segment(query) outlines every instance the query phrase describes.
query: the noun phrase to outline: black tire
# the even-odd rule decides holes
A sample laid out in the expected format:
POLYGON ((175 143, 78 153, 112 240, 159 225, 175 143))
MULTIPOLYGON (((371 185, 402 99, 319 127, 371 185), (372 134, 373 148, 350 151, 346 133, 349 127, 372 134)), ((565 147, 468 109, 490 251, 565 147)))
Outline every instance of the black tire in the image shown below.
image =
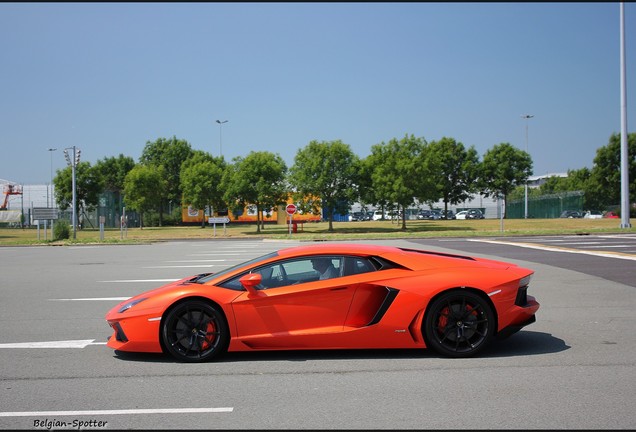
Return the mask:
POLYGON ((229 330, 223 314, 215 307, 201 300, 189 300, 178 305, 168 312, 163 322, 161 332, 163 344, 167 352, 180 361, 187 362, 202 362, 210 360, 226 351, 229 340, 229 330))
POLYGON ((432 302, 425 317, 423 332, 427 346, 440 354, 448 357, 459 358, 474 356, 490 342, 496 330, 496 324, 494 312, 490 304, 487 300, 472 292, 464 290, 453 290, 443 294, 432 302))

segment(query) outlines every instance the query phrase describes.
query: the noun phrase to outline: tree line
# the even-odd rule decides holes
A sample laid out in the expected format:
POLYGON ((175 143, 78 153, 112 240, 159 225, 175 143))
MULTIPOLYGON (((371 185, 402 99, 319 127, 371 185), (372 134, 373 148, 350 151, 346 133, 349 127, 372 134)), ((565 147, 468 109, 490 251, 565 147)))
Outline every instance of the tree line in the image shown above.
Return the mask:
MULTIPOLYGON (((176 208, 175 214, 167 214, 173 223, 180 221, 182 202, 195 208, 230 209, 235 215, 249 204, 255 206, 258 215, 286 202, 291 194, 300 211, 317 213, 325 208, 330 232, 333 228, 334 214, 346 214, 354 202, 402 212, 401 229, 406 229, 406 209, 417 203, 444 203, 444 209, 464 201, 478 193, 495 198, 516 199, 524 195, 524 185, 533 173, 531 155, 506 142, 495 145, 484 153, 481 159, 473 146, 468 147, 448 136, 428 143, 424 138, 407 135, 371 146, 371 154, 361 159, 343 141, 313 141, 297 151, 292 167, 288 167, 279 154, 267 151, 251 151, 248 155, 236 157, 229 161, 200 150, 194 150, 186 140, 160 138, 146 144, 137 163, 130 156, 105 157, 92 165, 86 161, 76 164, 76 198, 81 211, 96 208, 101 193, 108 191, 122 198, 126 207, 139 212, 142 223, 146 215, 157 215, 157 225, 163 225, 167 208, 176 208)), ((531 196, 571 191, 584 191, 584 207, 591 209, 601 209, 620 202, 620 135, 612 134, 607 145, 598 149, 593 167, 568 171, 567 178, 551 177, 543 185, 530 191, 531 196)), ((54 181, 57 205, 62 209, 70 208, 72 201, 72 167, 57 170, 54 181)), ((628 136, 629 157, 630 202, 636 202, 636 133, 628 136)), ((259 233, 262 223, 260 219, 256 225, 259 233)))

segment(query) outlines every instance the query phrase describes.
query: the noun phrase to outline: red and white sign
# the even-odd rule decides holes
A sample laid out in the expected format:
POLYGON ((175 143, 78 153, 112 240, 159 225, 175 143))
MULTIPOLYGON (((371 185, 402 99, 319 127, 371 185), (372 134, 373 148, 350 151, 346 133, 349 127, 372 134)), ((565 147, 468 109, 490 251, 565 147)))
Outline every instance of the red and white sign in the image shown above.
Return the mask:
POLYGON ((286 207, 286 213, 291 216, 292 215, 296 213, 297 209, 296 205, 294 204, 288 204, 286 207))

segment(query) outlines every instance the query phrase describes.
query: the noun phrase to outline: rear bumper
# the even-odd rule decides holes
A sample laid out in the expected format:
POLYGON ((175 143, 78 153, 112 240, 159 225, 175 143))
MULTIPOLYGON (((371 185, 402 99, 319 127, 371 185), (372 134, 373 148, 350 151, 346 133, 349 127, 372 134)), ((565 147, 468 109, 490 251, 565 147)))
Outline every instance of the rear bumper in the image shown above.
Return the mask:
POLYGON ((496 336, 498 340, 505 339, 522 329, 524 327, 535 322, 536 322, 536 317, 537 316, 533 315, 525 321, 521 323, 508 326, 499 331, 496 336))
POLYGON ((514 318, 506 325, 498 331, 496 337, 499 339, 504 339, 519 331, 526 326, 536 322, 536 318, 535 314, 540 306, 533 296, 527 296, 524 306, 515 306, 512 311, 514 318))

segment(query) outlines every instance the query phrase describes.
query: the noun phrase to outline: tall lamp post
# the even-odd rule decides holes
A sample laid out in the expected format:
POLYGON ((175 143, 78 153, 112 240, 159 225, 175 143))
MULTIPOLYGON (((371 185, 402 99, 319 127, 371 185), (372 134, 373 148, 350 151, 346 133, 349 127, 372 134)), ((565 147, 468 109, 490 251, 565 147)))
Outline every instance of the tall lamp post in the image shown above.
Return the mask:
POLYGON ((50 195, 51 199, 49 205, 49 191, 47 188, 47 206, 51 205, 51 207, 53 207, 52 205, 54 201, 53 196, 53 152, 57 150, 57 148, 48 148, 49 153, 50 151, 51 161, 50 172, 51 176, 50 191, 50 195))
POLYGON ((621 83, 620 87, 621 95, 621 157, 620 161, 621 169, 621 221, 620 228, 631 228, 630 216, 629 177, 629 172, 627 118, 626 72, 625 41, 624 2, 620 2, 620 77, 621 83))
POLYGON ((76 167, 79 162, 81 150, 76 147, 77 146, 73 146, 65 149, 64 150, 65 157, 68 164, 72 169, 72 199, 73 239, 76 239, 77 223, 77 216, 76 212, 77 208, 76 201, 76 167), (68 150, 72 150, 72 156, 70 156, 68 150))
MULTIPOLYGON (((523 115, 520 117, 526 120, 525 125, 525 150, 527 154, 528 152, 528 119, 532 118, 535 116, 533 115, 525 114, 527 115, 523 115)), ((527 219, 528 217, 528 183, 526 179, 525 185, 525 189, 524 210, 524 218, 527 219)))
POLYGON ((228 122, 228 120, 224 120, 222 121, 217 119, 216 121, 220 126, 219 130, 220 140, 220 156, 222 156, 222 126, 223 124, 228 122))

